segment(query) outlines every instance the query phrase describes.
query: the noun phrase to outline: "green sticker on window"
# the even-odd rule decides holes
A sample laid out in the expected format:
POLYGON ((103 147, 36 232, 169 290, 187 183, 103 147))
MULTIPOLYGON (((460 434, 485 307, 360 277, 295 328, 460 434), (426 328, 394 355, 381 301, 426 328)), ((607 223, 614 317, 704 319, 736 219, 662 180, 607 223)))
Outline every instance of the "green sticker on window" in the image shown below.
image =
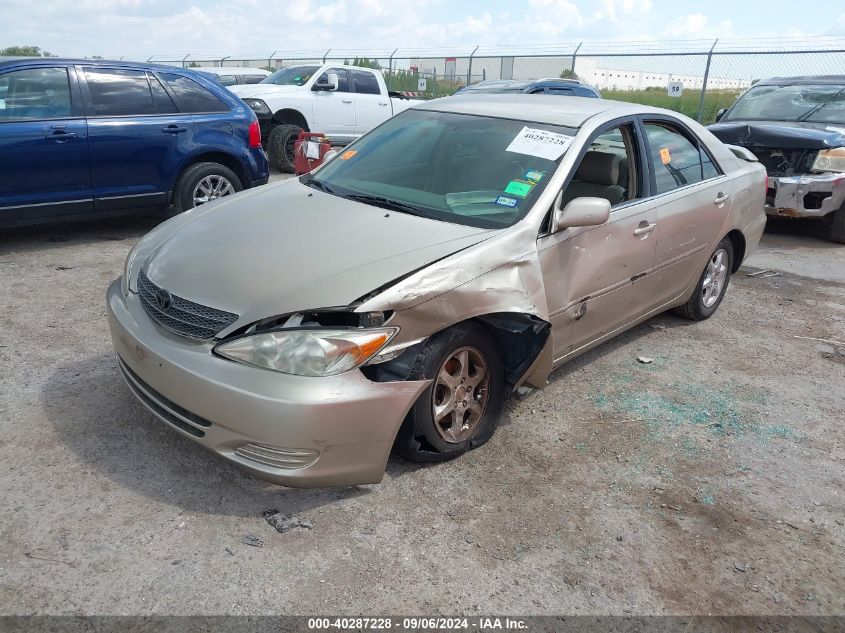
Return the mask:
POLYGON ((532 183, 520 180, 513 180, 509 182, 504 191, 509 194, 525 198, 530 192, 533 186, 532 183))

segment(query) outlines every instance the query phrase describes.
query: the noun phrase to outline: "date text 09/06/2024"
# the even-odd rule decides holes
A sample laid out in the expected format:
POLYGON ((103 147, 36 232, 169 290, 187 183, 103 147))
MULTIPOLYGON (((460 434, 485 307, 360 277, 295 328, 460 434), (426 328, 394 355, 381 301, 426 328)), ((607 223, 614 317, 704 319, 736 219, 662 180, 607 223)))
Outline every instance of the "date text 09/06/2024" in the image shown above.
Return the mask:
POLYGON ((402 618, 380 617, 338 617, 336 618, 308 618, 308 630, 386 630, 409 631, 430 630, 434 631, 457 630, 474 630, 483 631, 506 630, 527 630, 527 624, 524 620, 506 617, 477 617, 473 618, 459 617, 406 617, 402 618))

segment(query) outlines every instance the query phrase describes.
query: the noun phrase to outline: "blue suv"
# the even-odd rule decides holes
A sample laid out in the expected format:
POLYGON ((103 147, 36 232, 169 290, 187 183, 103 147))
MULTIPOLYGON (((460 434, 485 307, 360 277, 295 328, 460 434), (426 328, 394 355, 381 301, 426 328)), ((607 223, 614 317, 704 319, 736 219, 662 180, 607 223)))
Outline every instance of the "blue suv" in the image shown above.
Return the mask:
POLYGON ((0 225, 7 226, 151 209, 177 213, 237 191, 266 183, 269 175, 268 163, 261 145, 260 131, 255 113, 225 88, 193 71, 161 65, 48 58, 0 59, 0 225))

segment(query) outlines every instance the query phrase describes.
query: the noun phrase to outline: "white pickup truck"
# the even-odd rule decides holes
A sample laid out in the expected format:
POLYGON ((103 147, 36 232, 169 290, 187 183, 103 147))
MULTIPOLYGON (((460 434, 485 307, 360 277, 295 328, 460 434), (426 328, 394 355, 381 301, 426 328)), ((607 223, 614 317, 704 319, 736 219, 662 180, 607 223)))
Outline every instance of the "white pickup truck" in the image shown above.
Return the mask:
POLYGON ((249 105, 257 115, 261 126, 262 137, 271 165, 284 172, 293 173, 293 143, 301 130, 325 133, 336 146, 346 144, 364 134, 394 115, 412 106, 416 102, 396 93, 389 93, 383 77, 379 71, 368 68, 342 65, 325 64, 294 66, 278 70, 257 84, 232 86, 228 88, 249 105))

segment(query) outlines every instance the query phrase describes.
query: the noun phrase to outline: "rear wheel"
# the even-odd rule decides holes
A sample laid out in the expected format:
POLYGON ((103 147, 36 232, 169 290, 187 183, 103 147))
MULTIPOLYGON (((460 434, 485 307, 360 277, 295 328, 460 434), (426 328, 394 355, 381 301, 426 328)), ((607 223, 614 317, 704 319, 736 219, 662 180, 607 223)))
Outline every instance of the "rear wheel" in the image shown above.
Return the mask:
POLYGON ((268 159, 270 163, 274 168, 283 173, 294 173, 295 169, 294 162, 294 144, 299 134, 303 130, 299 126, 293 125, 277 125, 271 132, 268 138, 267 145, 268 159))
POLYGON ((731 240, 726 237, 719 244, 711 255, 691 297, 684 305, 676 307, 674 311, 681 316, 694 320, 703 320, 710 317, 720 305, 728 286, 733 264, 733 246, 731 240))
POLYGON ((421 351, 411 372, 410 379, 431 379, 432 383, 421 395, 408 414, 398 434, 394 450, 411 461, 432 462, 448 460, 483 444, 492 437, 501 414, 504 398, 504 372, 501 354, 495 342, 482 327, 474 324, 462 324, 433 336, 421 351))
POLYGON ((834 242, 839 243, 845 243, 845 204, 843 206, 832 214, 832 219, 829 231, 829 239, 834 242))
POLYGON ((242 190, 242 183, 236 174, 229 168, 218 163, 208 162, 203 162, 189 166, 180 177, 174 190, 173 203, 173 211, 177 214, 225 196, 231 195, 242 190))

